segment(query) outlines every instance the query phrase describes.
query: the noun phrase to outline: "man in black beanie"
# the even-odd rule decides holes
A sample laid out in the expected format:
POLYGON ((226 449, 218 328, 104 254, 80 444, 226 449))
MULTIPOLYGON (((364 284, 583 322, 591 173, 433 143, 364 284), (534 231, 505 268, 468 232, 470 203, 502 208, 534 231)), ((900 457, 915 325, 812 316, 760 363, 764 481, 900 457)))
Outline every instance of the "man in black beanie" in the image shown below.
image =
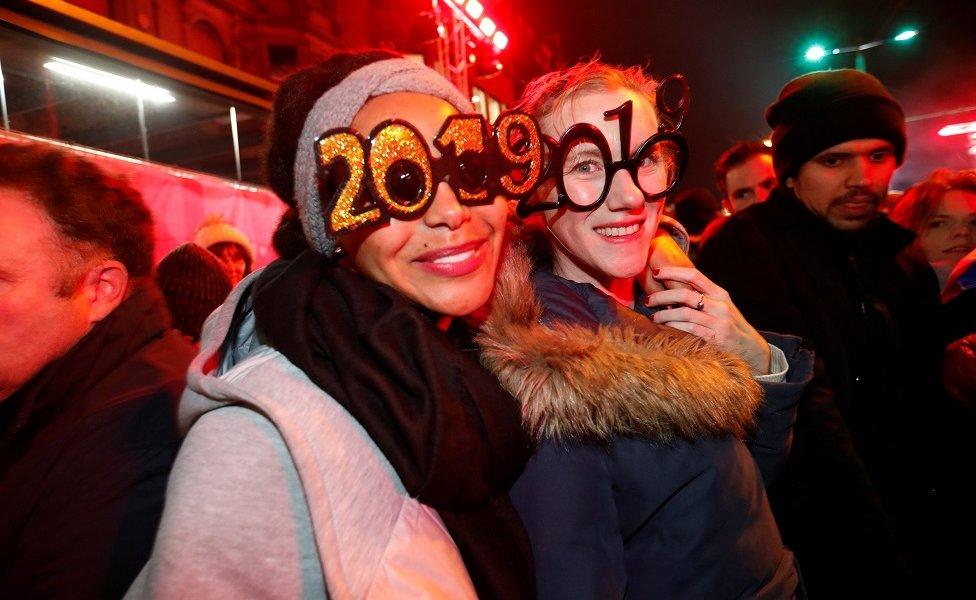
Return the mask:
POLYGON ((877 212, 895 168, 903 161, 906 145, 904 112, 876 77, 852 69, 809 73, 788 83, 765 113, 772 134, 774 165, 779 185, 766 202, 736 215, 705 245, 696 263, 703 272, 728 291, 749 321, 761 329, 801 335, 817 354, 817 372, 800 405, 792 453, 783 472, 768 490, 785 541, 796 553, 811 597, 899 597, 911 593, 917 580, 946 581, 936 570, 947 568, 938 520, 947 516, 961 495, 941 478, 955 458, 943 445, 951 441, 939 371, 942 350, 938 329, 938 288, 935 275, 911 245, 914 235, 877 212), (938 438, 929 424, 941 421, 938 438))

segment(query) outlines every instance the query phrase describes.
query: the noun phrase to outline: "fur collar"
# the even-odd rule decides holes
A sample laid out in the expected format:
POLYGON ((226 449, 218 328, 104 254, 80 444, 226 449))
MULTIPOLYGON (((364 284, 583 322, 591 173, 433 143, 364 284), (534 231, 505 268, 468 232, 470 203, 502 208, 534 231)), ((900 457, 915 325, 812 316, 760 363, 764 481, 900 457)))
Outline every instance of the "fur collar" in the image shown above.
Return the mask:
POLYGON ((537 440, 544 438, 609 442, 615 435, 637 435, 664 442, 677 438, 691 439, 704 436, 732 435, 743 439, 753 427, 755 412, 763 397, 745 362, 689 334, 645 320, 647 326, 635 327, 633 323, 601 326, 596 331, 586 326, 562 323, 548 328, 539 321, 542 311, 531 282, 531 263, 523 247, 515 244, 508 252, 500 274, 490 314, 477 340, 482 349, 481 361, 521 404, 524 425, 537 440))

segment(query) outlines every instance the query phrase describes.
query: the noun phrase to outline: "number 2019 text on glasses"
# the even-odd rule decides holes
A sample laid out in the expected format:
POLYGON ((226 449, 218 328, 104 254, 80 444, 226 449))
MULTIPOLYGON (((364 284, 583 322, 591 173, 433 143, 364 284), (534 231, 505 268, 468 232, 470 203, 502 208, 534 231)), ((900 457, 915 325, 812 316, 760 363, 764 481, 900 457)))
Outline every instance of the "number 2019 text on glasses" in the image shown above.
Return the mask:
POLYGON ((365 139, 351 127, 329 130, 316 140, 316 156, 319 169, 319 196, 329 199, 323 208, 331 233, 338 235, 395 218, 408 220, 420 217, 433 201, 438 183, 447 182, 462 205, 490 204, 498 195, 517 200, 533 192, 539 183, 543 167, 543 147, 538 125, 527 114, 509 111, 500 115, 491 129, 482 115, 460 114, 448 116, 432 142, 441 153, 441 158, 434 158, 422 134, 412 124, 396 119, 380 122, 365 139))

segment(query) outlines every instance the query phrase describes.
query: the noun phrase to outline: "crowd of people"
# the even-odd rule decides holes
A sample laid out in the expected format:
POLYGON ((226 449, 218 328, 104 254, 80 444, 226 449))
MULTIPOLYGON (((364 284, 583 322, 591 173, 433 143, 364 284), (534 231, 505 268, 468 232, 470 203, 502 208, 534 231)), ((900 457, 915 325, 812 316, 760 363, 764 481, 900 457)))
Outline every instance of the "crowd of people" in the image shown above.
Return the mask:
POLYGON ((121 174, 103 172, 75 154, 37 144, 0 145, 0 361, 0 598, 836 598, 939 596, 962 584, 968 557, 957 549, 976 533, 972 485, 976 389, 976 172, 937 172, 905 193, 888 216, 883 211, 890 180, 908 148, 902 107, 875 77, 852 69, 810 73, 788 82, 766 111, 773 143, 738 142, 715 162, 719 201, 706 190, 677 192, 689 151, 673 113, 656 95, 660 84, 641 70, 587 61, 530 82, 517 106, 489 124, 441 74, 388 51, 341 53, 289 76, 276 92, 265 154, 268 184, 287 206, 272 240, 280 259, 256 271, 251 240, 220 216, 207 217, 194 237, 153 266, 152 216, 121 174))

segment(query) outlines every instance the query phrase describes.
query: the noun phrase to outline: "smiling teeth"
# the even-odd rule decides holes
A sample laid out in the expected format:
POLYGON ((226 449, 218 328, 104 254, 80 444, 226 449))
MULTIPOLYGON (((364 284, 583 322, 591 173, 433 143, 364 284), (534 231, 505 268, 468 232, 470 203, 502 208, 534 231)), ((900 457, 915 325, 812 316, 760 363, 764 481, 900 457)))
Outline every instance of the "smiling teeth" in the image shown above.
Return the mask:
POLYGON ((634 224, 627 227, 599 227, 594 230, 600 235, 606 237, 618 237, 632 234, 638 231, 640 227, 640 223, 634 224))
POLYGON ((475 250, 470 250, 456 254, 440 257, 431 261, 436 264, 449 264, 461 262, 470 258, 475 254, 475 250))

